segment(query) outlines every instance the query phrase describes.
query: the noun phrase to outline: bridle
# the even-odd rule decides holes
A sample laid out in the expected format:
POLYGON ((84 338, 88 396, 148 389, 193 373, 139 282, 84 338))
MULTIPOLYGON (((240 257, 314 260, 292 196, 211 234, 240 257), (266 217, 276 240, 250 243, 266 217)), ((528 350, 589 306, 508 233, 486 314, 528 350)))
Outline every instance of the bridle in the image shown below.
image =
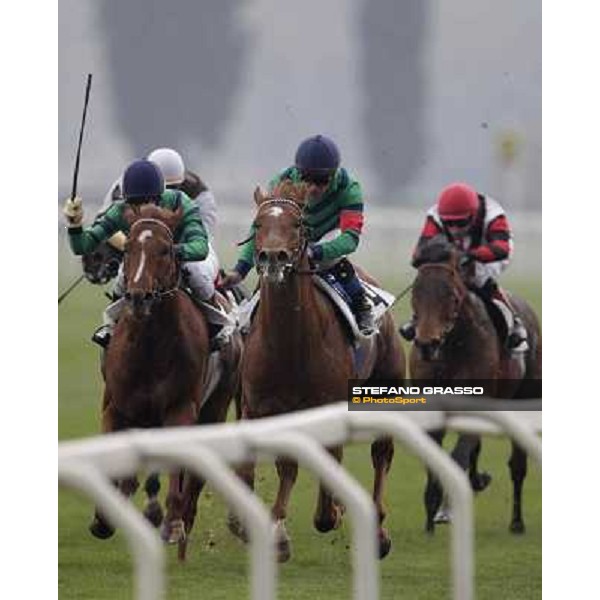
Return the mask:
MULTIPOLYGON (((450 273, 452 281, 452 289, 453 295, 456 300, 456 305, 448 326, 444 330, 438 340, 436 340, 435 350, 440 350, 444 345, 455 328, 465 300, 468 293, 466 288, 463 283, 457 270, 454 266, 446 263, 424 263, 419 268, 419 274, 424 271, 434 269, 443 270, 450 273)), ((427 354, 432 350, 432 343, 421 343, 415 338, 414 344, 427 354)))
MULTIPOLYGON (((296 274, 301 275, 314 273, 315 271, 311 269, 300 269, 299 265, 308 247, 308 239, 306 235, 306 227, 304 223, 303 212, 302 207, 292 200, 284 198, 273 198, 262 202, 259 207, 256 217, 257 218, 264 209, 275 206, 288 206, 294 210, 299 221, 299 243, 295 248, 289 249, 290 255, 288 260, 280 265, 282 272, 286 274, 296 274)), ((255 249, 254 261, 256 266, 257 272, 261 277, 269 266, 261 263, 259 260, 259 250, 255 249)))
MULTIPOLYGON (((135 296, 142 296, 144 302, 150 304, 172 295, 180 288, 181 280, 181 271, 178 260, 175 255, 173 234, 170 228, 162 221, 155 218, 148 217, 137 220, 131 228, 129 235, 131 238, 134 229, 146 225, 158 225, 167 235, 170 246, 170 256, 174 269, 175 281, 170 282, 164 286, 159 286, 149 290, 142 290, 132 293, 129 288, 127 273, 127 269, 124 269, 124 281, 126 292, 124 297, 128 300, 133 300, 135 296)), ((124 255, 124 261, 127 261, 129 241, 125 246, 124 255)))

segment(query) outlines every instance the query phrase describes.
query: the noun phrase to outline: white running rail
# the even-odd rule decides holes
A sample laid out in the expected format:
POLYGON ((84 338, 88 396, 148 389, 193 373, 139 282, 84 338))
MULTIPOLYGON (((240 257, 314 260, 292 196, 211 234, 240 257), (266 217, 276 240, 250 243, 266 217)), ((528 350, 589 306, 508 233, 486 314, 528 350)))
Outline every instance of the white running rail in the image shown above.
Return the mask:
POLYGON ((311 471, 345 503, 353 525, 354 600, 372 600, 379 597, 379 569, 376 546, 376 514, 370 496, 323 448, 355 441, 367 441, 383 435, 391 436, 424 462, 442 483, 448 495, 453 512, 451 555, 453 598, 463 600, 474 599, 474 537, 473 496, 467 477, 442 449, 427 435, 428 431, 444 428, 461 432, 488 435, 507 435, 524 448, 541 467, 541 411, 501 411, 359 412, 349 411, 346 401, 336 404, 277 417, 217 425, 151 430, 135 430, 59 444, 58 476, 61 484, 74 488, 91 497, 113 523, 124 530, 134 556, 137 598, 147 600, 165 599, 164 550, 156 531, 111 484, 110 479, 130 475, 143 468, 162 469, 183 466, 210 482, 242 520, 250 536, 251 566, 251 595, 252 599, 271 600, 276 596, 276 567, 274 547, 274 526, 266 507, 235 475, 230 465, 265 456, 289 456, 311 471))

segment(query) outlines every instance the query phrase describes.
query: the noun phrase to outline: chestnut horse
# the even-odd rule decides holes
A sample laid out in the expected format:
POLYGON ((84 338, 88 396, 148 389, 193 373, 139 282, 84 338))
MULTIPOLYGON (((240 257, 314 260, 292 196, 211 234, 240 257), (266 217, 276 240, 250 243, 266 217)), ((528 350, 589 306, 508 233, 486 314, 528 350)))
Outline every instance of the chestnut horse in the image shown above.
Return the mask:
MULTIPOLYGON (((150 205, 126 209, 125 215, 130 227, 124 262, 127 307, 115 327, 114 333, 105 354, 103 368, 105 384, 102 412, 102 432, 107 433, 131 428, 180 426, 224 422, 231 399, 239 383, 239 364, 241 356, 241 344, 238 333, 221 352, 223 371, 222 378, 206 402, 202 404, 209 351, 209 333, 204 316, 187 293, 180 288, 180 269, 174 253, 174 234, 182 218, 182 206, 174 211, 150 205)), ((191 530, 196 512, 196 503, 204 482, 182 471, 170 473, 166 505, 167 511, 161 534, 166 542, 179 544, 179 559, 185 559, 187 533, 191 530)), ((89 530, 97 537, 105 539, 115 531, 97 510, 89 530)), ((127 497, 134 493, 138 485, 135 476, 115 482, 127 497)))
MULTIPOLYGON (((311 408, 339 401, 346 397, 348 379, 388 378, 403 381, 406 361, 390 313, 384 315, 377 335, 371 337, 361 365, 357 365, 353 357, 353 344, 331 301, 313 284, 307 252, 307 240, 302 217, 306 186, 285 182, 267 197, 257 188, 254 197, 258 208, 254 223, 256 228, 255 254, 260 283, 260 299, 257 311, 246 338, 242 367, 242 414, 244 419, 253 419, 311 408)), ((298 464, 286 458, 276 458, 279 488, 271 513, 276 523, 278 561, 283 562, 290 558, 290 539, 285 527, 288 501, 297 476, 298 464)), ((383 503, 383 489, 393 456, 393 440, 383 437, 372 444, 371 453, 374 475, 373 495, 379 520, 379 551, 381 558, 389 552, 391 540, 382 524, 386 515, 383 503)), ((319 532, 326 532, 339 527, 344 509, 321 484, 313 525, 319 532)), ((237 472, 250 488, 254 488, 254 463, 247 463, 237 472)), ((229 525, 232 532, 245 540, 245 532, 235 517, 230 514, 229 525)), ((342 446, 328 449, 336 460, 342 461, 342 446)))
MULTIPOLYGON (((519 356, 512 356, 506 348, 482 299, 468 289, 462 278, 466 275, 460 265, 459 252, 445 240, 433 240, 420 251, 418 258, 419 270, 412 289, 412 306, 416 321, 416 335, 410 355, 411 379, 447 381, 457 380, 484 383, 486 396, 511 399, 541 398, 541 385, 535 385, 542 375, 542 339, 539 321, 531 307, 523 300, 514 295, 510 296, 513 307, 521 318, 528 332, 529 350, 519 356)), ((472 488, 477 492, 487 486, 491 477, 477 472, 477 461, 481 446, 480 436, 474 435, 460 435, 452 453, 453 457, 462 468, 469 471, 472 488)), ((527 454, 513 442, 509 464, 513 487, 513 507, 510 530, 515 533, 522 533, 525 529, 522 513, 522 489, 527 470, 527 454)), ((429 533, 434 531, 434 518, 443 498, 440 485, 429 472, 425 496, 427 518, 426 529, 429 533)), ((439 431, 432 434, 438 443, 442 443, 444 432, 439 431)))

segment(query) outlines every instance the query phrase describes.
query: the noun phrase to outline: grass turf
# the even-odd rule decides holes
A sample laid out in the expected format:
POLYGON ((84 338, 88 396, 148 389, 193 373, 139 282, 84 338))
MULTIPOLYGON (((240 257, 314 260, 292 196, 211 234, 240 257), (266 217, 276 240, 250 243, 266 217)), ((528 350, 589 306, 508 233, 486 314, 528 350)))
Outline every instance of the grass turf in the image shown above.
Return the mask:
MULTIPOLYGON (((480 465, 494 475, 493 485, 476 498, 476 575, 477 597, 487 599, 519 600, 541 598, 541 474, 531 463, 524 491, 524 506, 527 534, 516 538, 508 532, 512 494, 507 462, 510 450, 507 440, 485 439, 480 465)), ((393 543, 390 555, 380 563, 381 598, 439 599, 451 596, 449 562, 449 527, 440 525, 432 538, 423 533, 424 515, 422 496, 425 473, 418 461, 397 445, 386 496, 389 512, 386 524, 392 536, 393 543)), ((301 470, 289 507, 288 529, 292 539, 292 560, 279 568, 279 597, 289 599, 351 598, 352 582, 350 546, 353 534, 348 520, 335 532, 320 535, 312 526, 317 487, 311 475, 301 470)), ((105 542, 93 539, 87 530, 93 503, 73 492, 61 489, 59 493, 58 538, 59 569, 58 592, 61 599, 105 599, 131 598, 133 593, 132 563, 122 532, 105 542)), ((97 324, 105 301, 99 289, 84 283, 59 307, 59 439, 67 439, 94 435, 98 433, 101 384, 98 367, 98 350, 88 339, 97 324)), ((226 506, 208 487, 201 498, 198 517, 189 548, 189 560, 185 566, 177 564, 174 548, 168 548, 168 598, 179 599, 197 597, 216 599, 247 597, 249 593, 247 572, 248 558, 245 547, 230 535, 225 525, 226 506)), ((346 447, 344 465, 370 490, 372 478, 368 446, 357 445, 346 447)), ((275 467, 267 464, 259 467, 257 474, 257 491, 268 504, 274 500, 276 485, 275 467)), ((511 281, 509 287, 529 300, 541 316, 541 286, 527 281, 511 281)), ((408 316, 408 302, 402 302, 394 314, 398 323, 408 316)), ((450 447, 454 437, 448 436, 445 446, 450 447)), ((136 501, 141 505, 143 495, 139 492, 136 501)), ((67 278, 59 282, 62 290, 67 278)))

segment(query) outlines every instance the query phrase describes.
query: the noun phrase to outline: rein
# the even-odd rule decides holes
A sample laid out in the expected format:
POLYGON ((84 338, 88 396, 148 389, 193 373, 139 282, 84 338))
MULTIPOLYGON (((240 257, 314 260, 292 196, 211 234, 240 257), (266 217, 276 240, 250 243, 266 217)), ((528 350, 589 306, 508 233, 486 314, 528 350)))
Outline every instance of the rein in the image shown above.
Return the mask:
MULTIPOLYGON (((306 252, 308 245, 308 241, 305 234, 305 229, 303 219, 303 209, 295 202, 286 198, 274 198, 263 201, 260 205, 257 213, 257 217, 259 216, 264 207, 279 206, 284 205, 293 208, 300 220, 300 245, 292 251, 292 256, 290 262, 284 266, 289 272, 298 275, 311 275, 317 273, 318 269, 300 269, 296 266, 306 252)), ((253 235, 244 241, 248 241, 254 237, 253 235)), ((255 264, 258 262, 255 259, 255 264)))
POLYGON ((452 280, 452 292, 457 301, 457 305, 456 310, 452 317, 451 326, 444 331, 440 341, 440 348, 443 347, 449 336, 454 330, 456 326, 456 322, 463 306, 466 297, 468 292, 462 281, 458 272, 452 265, 444 263, 427 263, 419 266, 419 274, 423 271, 436 269, 446 271, 450 273, 452 280))

